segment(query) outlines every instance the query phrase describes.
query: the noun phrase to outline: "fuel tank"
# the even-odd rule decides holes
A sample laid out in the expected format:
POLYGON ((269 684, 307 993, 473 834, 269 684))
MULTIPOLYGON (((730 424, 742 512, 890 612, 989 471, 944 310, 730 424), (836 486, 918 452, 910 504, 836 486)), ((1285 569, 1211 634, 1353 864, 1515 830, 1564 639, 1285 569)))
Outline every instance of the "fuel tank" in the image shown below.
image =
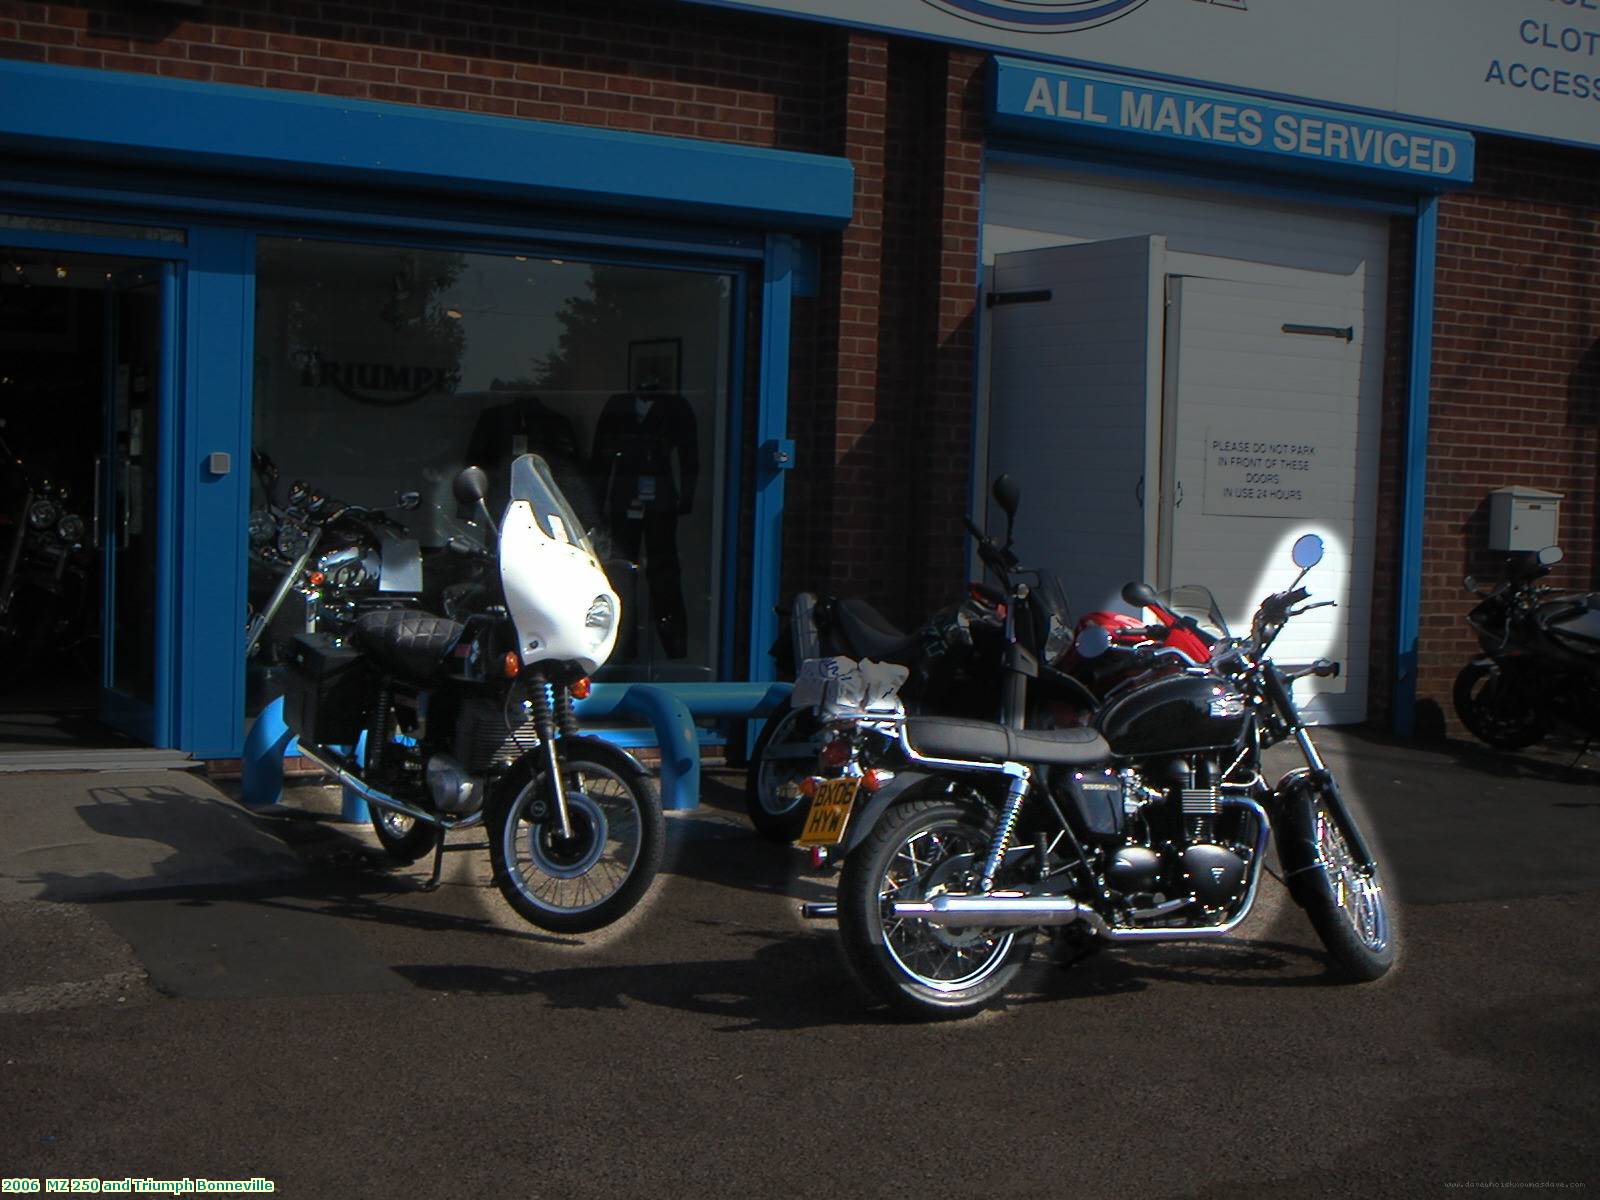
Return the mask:
POLYGON ((1112 694, 1102 712, 1098 727, 1115 754, 1122 757, 1169 754, 1226 748, 1237 744, 1251 719, 1245 698, 1222 677, 1206 674, 1174 674, 1148 681, 1136 681, 1112 694))

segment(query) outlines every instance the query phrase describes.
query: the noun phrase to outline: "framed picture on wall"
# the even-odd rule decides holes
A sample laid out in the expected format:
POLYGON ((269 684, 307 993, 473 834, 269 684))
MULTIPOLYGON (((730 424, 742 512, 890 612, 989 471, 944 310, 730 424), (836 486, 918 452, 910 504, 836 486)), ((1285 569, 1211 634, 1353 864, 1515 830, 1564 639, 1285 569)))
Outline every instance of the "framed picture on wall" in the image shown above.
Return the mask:
POLYGON ((628 359, 628 378, 630 390, 659 390, 677 393, 681 390, 681 338, 630 341, 628 359))

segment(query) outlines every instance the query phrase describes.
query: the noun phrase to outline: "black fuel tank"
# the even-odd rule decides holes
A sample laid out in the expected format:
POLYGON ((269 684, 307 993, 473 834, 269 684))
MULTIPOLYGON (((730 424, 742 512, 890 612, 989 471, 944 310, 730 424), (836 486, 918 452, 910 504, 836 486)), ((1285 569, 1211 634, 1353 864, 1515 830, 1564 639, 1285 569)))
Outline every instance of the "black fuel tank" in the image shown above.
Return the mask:
POLYGON ((1172 675, 1134 685, 1120 694, 1114 694, 1102 713, 1098 727, 1115 754, 1122 757, 1157 754, 1173 754, 1230 747, 1238 743, 1250 719, 1246 699, 1225 680, 1215 675, 1172 675))

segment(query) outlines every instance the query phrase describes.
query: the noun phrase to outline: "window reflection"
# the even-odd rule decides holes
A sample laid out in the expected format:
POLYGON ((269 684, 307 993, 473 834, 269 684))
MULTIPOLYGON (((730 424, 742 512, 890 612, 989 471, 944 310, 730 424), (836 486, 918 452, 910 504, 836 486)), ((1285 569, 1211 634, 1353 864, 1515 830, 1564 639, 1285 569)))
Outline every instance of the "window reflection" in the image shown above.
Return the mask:
MULTIPOLYGON (((470 513, 457 507, 450 484, 463 464, 478 464, 491 475, 491 509, 505 503, 510 461, 526 451, 542 454, 606 563, 626 607, 625 634, 605 673, 622 678, 689 679, 714 677, 720 589, 725 412, 731 329, 731 282, 726 275, 512 256, 265 238, 258 241, 254 448, 270 458, 284 491, 294 479, 349 503, 393 509, 398 493, 419 492, 417 508, 396 514, 422 548, 424 604, 429 600, 429 568, 470 513)), ((286 563, 258 528, 253 550, 253 599, 262 596, 286 563)), ((303 630, 308 615, 298 602, 274 622, 268 643, 303 630)), ((258 486, 256 524, 264 527, 265 496, 258 486)))

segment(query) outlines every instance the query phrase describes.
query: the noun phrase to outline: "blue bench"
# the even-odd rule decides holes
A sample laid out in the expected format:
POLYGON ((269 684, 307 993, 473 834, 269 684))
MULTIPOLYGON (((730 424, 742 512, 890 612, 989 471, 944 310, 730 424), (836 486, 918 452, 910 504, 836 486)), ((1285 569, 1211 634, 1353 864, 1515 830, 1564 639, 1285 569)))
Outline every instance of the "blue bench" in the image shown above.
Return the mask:
MULTIPOLYGON (((689 810, 699 805, 700 777, 700 747, 695 718, 760 718, 786 705, 792 684, 773 682, 692 682, 667 684, 637 683, 600 683, 593 686, 590 696, 574 706, 581 720, 597 720, 619 714, 643 718, 654 733, 661 758, 660 783, 663 806, 670 810, 689 810)), ((244 747, 240 799, 250 807, 265 807, 281 803, 284 757, 295 752, 295 737, 284 723, 281 697, 264 708, 251 728, 244 747)), ((343 797, 342 818, 361 823, 368 819, 366 803, 347 788, 343 797)), ((605 730, 596 730, 595 736, 605 737, 605 730)))

